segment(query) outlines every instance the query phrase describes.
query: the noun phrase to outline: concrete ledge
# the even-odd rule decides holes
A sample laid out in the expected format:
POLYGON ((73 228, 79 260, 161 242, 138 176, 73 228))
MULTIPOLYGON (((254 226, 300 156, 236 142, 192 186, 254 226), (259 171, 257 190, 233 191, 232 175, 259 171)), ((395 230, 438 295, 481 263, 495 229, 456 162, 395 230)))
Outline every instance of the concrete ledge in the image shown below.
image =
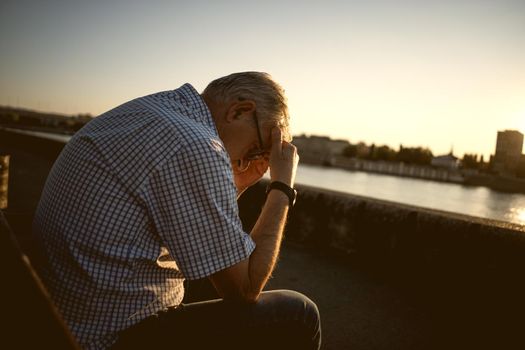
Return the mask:
MULTIPOLYGON (((519 225, 426 209, 298 185, 299 193, 297 203, 290 215, 286 233, 287 239, 313 249, 331 254, 346 255, 361 263, 365 267, 394 274, 405 275, 431 268, 434 274, 445 275, 482 275, 495 278, 504 274, 512 276, 521 281, 525 265, 525 228, 519 225)), ((264 188, 267 183, 263 182, 247 192, 240 201, 242 215, 247 223, 246 229, 250 229, 264 200, 264 188)))
MULTIPOLYGON (((430 239, 438 245, 426 245, 418 247, 419 253, 423 251, 429 260, 438 256, 440 250, 448 250, 447 245, 443 246, 438 242, 457 243, 463 241, 489 240, 493 239, 499 242, 505 242, 525 250, 525 227, 515 224, 401 204, 307 186, 298 185, 299 193, 297 203, 290 215, 287 230, 288 239, 307 245, 314 246, 318 249, 327 249, 360 255, 377 252, 380 257, 390 256, 397 251, 405 252, 409 248, 416 248, 414 244, 430 239)), ((245 193, 239 203, 245 208, 243 212, 248 221, 247 228, 251 227, 264 201, 264 188, 268 182, 262 181, 245 193)))
POLYGON ((44 138, 10 131, 0 128, 0 143, 5 146, 12 147, 32 153, 48 159, 56 159, 65 145, 65 143, 61 141, 44 138))

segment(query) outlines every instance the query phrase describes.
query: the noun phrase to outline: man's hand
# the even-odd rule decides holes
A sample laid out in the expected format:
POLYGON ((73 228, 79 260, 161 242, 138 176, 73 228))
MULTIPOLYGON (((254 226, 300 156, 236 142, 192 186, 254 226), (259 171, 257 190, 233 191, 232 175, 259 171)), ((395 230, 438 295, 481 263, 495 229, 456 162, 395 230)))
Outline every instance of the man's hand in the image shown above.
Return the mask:
POLYGON ((254 184, 261 179, 266 172, 269 166, 269 160, 267 157, 257 160, 251 161, 248 169, 242 172, 236 171, 234 166, 234 179, 237 190, 237 195, 240 196, 246 189, 254 184))
POLYGON ((234 179, 238 196, 242 194, 247 188, 258 182, 270 167, 271 181, 279 181, 293 187, 299 158, 296 147, 292 144, 282 140, 282 134, 280 129, 276 127, 272 131, 272 146, 269 158, 265 157, 261 159, 252 161, 247 170, 240 172, 234 166, 234 179))
POLYGON ((293 187, 295 180, 296 172, 299 160, 296 147, 290 143, 282 140, 282 134, 280 128, 274 128, 272 131, 272 151, 271 149, 269 164, 271 181, 279 181, 284 183, 291 187, 293 187))

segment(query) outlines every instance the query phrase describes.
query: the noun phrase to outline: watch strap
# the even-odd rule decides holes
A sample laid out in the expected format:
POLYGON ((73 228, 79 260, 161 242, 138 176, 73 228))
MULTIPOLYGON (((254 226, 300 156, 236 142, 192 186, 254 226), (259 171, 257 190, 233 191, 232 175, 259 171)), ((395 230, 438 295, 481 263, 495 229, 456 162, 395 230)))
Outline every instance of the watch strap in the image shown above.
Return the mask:
POLYGON ((272 181, 266 188, 266 195, 268 195, 270 191, 274 189, 278 190, 282 192, 288 197, 289 201, 289 205, 290 209, 295 203, 296 198, 297 194, 297 190, 280 181, 272 181))

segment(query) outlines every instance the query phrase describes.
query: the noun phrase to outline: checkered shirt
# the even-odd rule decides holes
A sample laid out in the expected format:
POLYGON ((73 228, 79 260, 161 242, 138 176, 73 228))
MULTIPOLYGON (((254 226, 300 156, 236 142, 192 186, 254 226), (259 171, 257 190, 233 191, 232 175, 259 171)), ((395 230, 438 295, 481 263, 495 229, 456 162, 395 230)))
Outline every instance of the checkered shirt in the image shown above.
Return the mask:
POLYGON ((116 341, 116 333, 168 307, 180 304, 184 294, 183 279, 200 279, 248 258, 256 245, 243 230, 239 217, 230 159, 218 134, 210 112, 201 97, 191 85, 186 84, 178 89, 158 93, 130 101, 96 118, 74 135, 62 152, 49 174, 35 217, 33 228, 35 238, 48 258, 48 265, 43 275, 52 297, 77 340, 85 349, 105 349, 116 341))

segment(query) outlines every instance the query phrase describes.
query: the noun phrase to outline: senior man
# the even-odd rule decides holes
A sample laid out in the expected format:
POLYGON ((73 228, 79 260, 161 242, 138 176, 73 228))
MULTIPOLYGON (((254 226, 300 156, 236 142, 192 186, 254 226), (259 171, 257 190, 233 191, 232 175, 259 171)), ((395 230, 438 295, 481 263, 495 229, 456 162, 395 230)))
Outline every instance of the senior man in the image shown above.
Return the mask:
POLYGON ((228 349, 319 349, 321 337, 319 314, 314 302, 294 291, 262 291, 276 263, 287 214, 295 199, 294 181, 298 160, 288 129, 288 112, 284 90, 267 73, 243 72, 213 80, 200 95, 189 83, 175 90, 157 93, 130 101, 96 118, 75 134, 59 156, 48 178, 36 213, 33 230, 42 252, 48 258, 42 275, 53 299, 78 342, 86 349, 132 349, 161 347, 173 349, 223 348, 228 349), (238 214, 237 197, 247 188, 259 180, 269 167, 271 180, 260 216, 250 234, 244 233, 238 214), (184 293, 183 279, 193 280, 208 277, 222 299, 182 305, 184 293))

